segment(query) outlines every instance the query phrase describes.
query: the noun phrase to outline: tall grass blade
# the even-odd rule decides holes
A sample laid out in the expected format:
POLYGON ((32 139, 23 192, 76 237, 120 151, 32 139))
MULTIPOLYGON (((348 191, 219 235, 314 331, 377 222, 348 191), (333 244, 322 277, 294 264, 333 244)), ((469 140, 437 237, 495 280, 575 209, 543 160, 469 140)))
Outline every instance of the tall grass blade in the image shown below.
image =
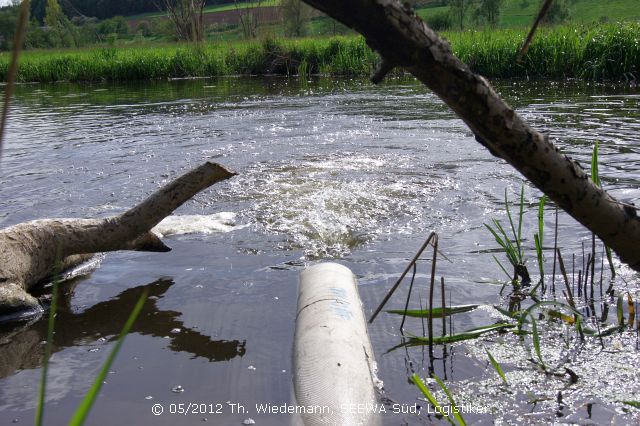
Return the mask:
POLYGON ((542 285, 544 278, 544 274, 542 254, 542 243, 539 234, 534 234, 534 239, 537 259, 539 268, 540 278, 538 282, 535 287, 531 290, 531 294, 535 294, 538 287, 542 285))
POLYGON ((116 343, 107 358, 101 370, 92 386, 75 412, 68 426, 78 426, 83 425, 95 401, 112 364, 133 324, 141 311, 148 295, 148 291, 145 289, 128 318, 122 330, 116 343))
POLYGON ((430 404, 434 407, 435 411, 443 414, 445 418, 451 425, 456 426, 452 419, 448 416, 431 392, 425 384, 415 372, 411 377, 412 382, 414 383, 425 397, 430 404))
POLYGON ((508 273, 502 264, 497 258, 495 255, 492 255, 493 258, 501 269, 510 280, 512 279, 511 275, 508 273))
POLYGON ((3 105, 3 109, 0 118, 0 159, 2 155, 4 135, 7 121, 10 103, 15 87, 16 76, 18 69, 19 59, 26 30, 30 8, 30 0, 23 0, 19 12, 15 34, 14 42, 10 61, 7 73, 3 105))
POLYGON ((521 235, 523 219, 524 209, 524 185, 521 186, 520 199, 519 211, 518 224, 518 232, 516 240, 518 246, 519 258, 522 262, 523 255, 523 251, 521 245, 521 235))
POLYGON ((623 299, 624 295, 622 294, 618 296, 617 301, 616 311, 617 315, 618 327, 624 327, 625 323, 624 316, 623 307, 624 303, 623 299))
POLYGON ((502 246, 509 261, 514 267, 519 264, 521 259, 519 253, 499 221, 493 218, 494 225, 497 231, 495 231, 487 225, 485 224, 490 230, 496 239, 497 243, 502 246), (499 231, 502 236, 497 235, 499 231))
POLYGON ((51 355, 53 343, 53 337, 55 325, 55 319, 57 310, 58 296, 58 278, 53 279, 52 298, 49 313, 47 332, 47 341, 45 347, 45 351, 41 373, 40 390, 39 388, 38 403, 36 409, 36 415, 34 424, 37 426, 42 426, 43 422, 45 399, 49 361, 51 355))
POLYGON ((490 362, 504 383, 504 384, 508 386, 508 383, 505 375, 501 367, 489 351, 490 350, 486 349, 486 352, 489 358, 490 362))
MULTIPOLYGON (((520 201, 518 220, 518 230, 516 231, 512 216, 509 207, 508 199, 507 195, 507 191, 505 188, 505 207, 517 249, 517 254, 516 258, 520 263, 523 255, 521 245, 521 231, 523 211, 523 207, 524 186, 521 186, 520 201)), ((502 232, 506 238, 506 234, 503 229, 502 232)), ((510 240, 507 236, 506 240, 510 243, 510 240)))
POLYGON ((596 140, 594 145, 591 162, 591 178, 595 185, 599 187, 601 186, 598 169, 598 152, 599 142, 600 141, 596 140))
POLYGON ((509 309, 505 309, 498 305, 491 305, 492 307, 493 308, 503 315, 510 318, 516 319, 521 313, 520 311, 513 312, 508 310, 509 309))
POLYGON ((518 320, 518 332, 522 332, 522 327, 525 322, 527 322, 527 318, 531 318, 531 330, 533 345, 536 356, 544 368, 546 368, 541 351, 540 338, 537 325, 537 322, 533 314, 535 310, 543 306, 549 306, 560 307, 569 310, 576 318, 576 327, 581 334, 582 330, 581 322, 577 320, 582 316, 576 309, 569 305, 554 301, 540 301, 527 308, 520 316, 518 320))
POLYGON ((442 380, 435 374, 433 374, 432 377, 438 384, 446 395, 452 409, 453 416, 457 421, 459 426, 467 426, 465 421, 460 413, 460 410, 453 408, 458 406, 453 398, 452 394, 442 380))
POLYGON ((395 314, 404 315, 411 317, 416 317, 421 318, 427 317, 431 314, 432 318, 440 318, 459 313, 472 311, 480 305, 457 305, 459 306, 454 306, 442 308, 438 307, 430 309, 418 310, 388 310, 384 312, 395 314))
POLYGON ((583 328, 583 333, 589 336, 597 338, 607 337, 623 330, 623 327, 616 325, 609 327, 599 331, 586 327, 583 328))
MULTIPOLYGON (((504 330, 515 327, 515 324, 503 323, 499 323, 495 324, 487 325, 470 329, 461 333, 452 334, 447 336, 433 336, 432 340, 434 345, 441 345, 469 340, 478 338, 484 334, 494 331, 504 330)), ((406 346, 423 346, 429 344, 429 338, 412 335, 409 341, 403 343, 390 349, 388 353, 395 349, 406 346)))
POLYGON ((605 250, 611 274, 611 278, 614 279, 616 276, 615 268, 613 264, 612 256, 612 252, 610 248, 611 247, 605 246, 605 250))
POLYGON ((533 344, 536 355, 544 369, 545 365, 543 358, 542 358, 540 342, 537 326, 537 323, 533 315, 530 315, 531 319, 532 335, 533 344))
POLYGON ((540 281, 543 282, 544 278, 543 249, 544 220, 544 209, 546 201, 546 195, 543 195, 540 199, 539 203, 538 212, 538 233, 534 236, 536 247, 536 251, 539 268, 540 276, 540 281))

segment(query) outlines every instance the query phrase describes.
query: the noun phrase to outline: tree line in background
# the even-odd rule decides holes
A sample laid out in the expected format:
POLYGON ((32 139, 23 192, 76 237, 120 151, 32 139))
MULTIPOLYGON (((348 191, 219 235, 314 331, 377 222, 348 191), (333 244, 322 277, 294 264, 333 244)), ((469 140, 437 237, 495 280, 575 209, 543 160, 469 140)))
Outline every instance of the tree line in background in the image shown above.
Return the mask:
MULTIPOLYGON (((152 12, 165 11, 174 27, 168 26, 166 20, 146 22, 139 30, 142 36, 148 36, 152 34, 188 40, 192 38, 192 30, 196 31, 195 37, 201 39, 203 35, 196 33, 203 28, 192 28, 191 8, 183 8, 185 4, 198 6, 201 16, 204 6, 230 3, 234 0, 54 0, 31 0, 30 16, 24 44, 24 48, 44 48, 77 47, 88 44, 103 43, 111 43, 117 39, 129 36, 131 31, 124 16, 152 12), (185 18, 190 23, 184 24, 185 18)), ((6 50, 11 47, 19 11, 20 0, 13 0, 13 4, 0 9, 0 49, 6 50)))
MULTIPOLYGON (((203 19, 205 6, 232 4, 239 17, 238 27, 240 35, 245 38, 254 38, 258 36, 259 10, 263 3, 259 0, 246 1, 236 0, 31 0, 31 14, 25 39, 25 48, 48 48, 77 47, 90 44, 103 43, 112 44, 118 39, 134 36, 190 41, 203 41, 207 32, 203 19), (168 19, 150 19, 139 22, 133 34, 124 16, 156 11, 165 11, 168 19)), ((446 10, 427 16, 426 21, 434 30, 463 29, 470 23, 476 26, 497 26, 506 0, 415 0, 407 2, 414 7, 434 7, 449 6, 446 10)), ((285 36, 300 37, 308 34, 310 21, 314 14, 313 9, 300 0, 280 0, 279 4, 282 17, 282 32, 285 36)), ((14 0, 14 4, 0 9, 0 49, 7 50, 11 47, 17 19, 19 0, 14 0)), ((569 15, 567 2, 580 0, 555 0, 546 17, 547 23, 558 23, 567 19, 569 15)), ((342 32, 346 29, 330 18, 326 18, 324 32, 329 34, 342 32)), ((542 0, 520 0, 520 7, 524 9, 531 3, 538 5, 542 0)))
MULTIPOLYGON (((165 0, 58 0, 61 7, 67 16, 88 16, 97 18, 101 20, 112 18, 116 16, 126 16, 135 15, 143 13, 156 12, 164 6, 165 0)), ((40 22, 44 22, 44 17, 46 13, 46 8, 48 0, 31 0, 31 16, 36 18, 40 22)), ((232 3, 234 0, 203 0, 206 6, 232 3)))
MULTIPOLYGON (((51 48, 74 47, 99 43, 113 44, 114 40, 137 35, 143 37, 157 37, 170 40, 201 41, 206 37, 203 19, 205 6, 231 4, 239 14, 239 25, 243 38, 257 38, 259 21, 258 10, 262 4, 261 0, 244 1, 234 0, 138 0, 134 2, 127 0, 31 0, 31 12, 24 44, 24 48, 51 48), (121 15, 128 15, 165 10, 167 19, 158 19, 152 18, 138 22, 133 35, 127 20, 121 15)), ((284 35, 297 37, 306 35, 308 26, 312 13, 312 8, 299 0, 281 0, 281 9, 284 22, 284 35)), ((15 0, 12 5, 0 9, 0 50, 7 50, 11 48, 19 10, 19 0, 15 0)))
MULTIPOLYGON (((44 10, 41 19, 32 14, 28 23, 24 44, 24 48, 43 48, 76 47, 87 44, 105 42, 127 35, 130 31, 126 21, 123 17, 115 17, 104 20, 79 14, 69 16, 58 0, 43 0, 44 10)), ((19 10, 19 2, 15 1, 14 5, 0 9, 0 49, 5 50, 11 48, 16 27, 19 10)), ((32 6, 38 6, 33 2, 32 6)))

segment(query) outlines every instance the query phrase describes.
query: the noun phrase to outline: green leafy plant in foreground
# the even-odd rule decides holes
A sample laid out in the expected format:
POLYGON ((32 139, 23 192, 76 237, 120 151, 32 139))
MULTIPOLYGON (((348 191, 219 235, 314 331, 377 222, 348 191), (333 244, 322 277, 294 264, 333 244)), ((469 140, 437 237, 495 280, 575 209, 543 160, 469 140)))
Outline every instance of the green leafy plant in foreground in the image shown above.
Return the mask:
POLYGON ((394 314, 405 315, 409 317, 414 317, 427 318, 431 315, 432 318, 440 318, 452 315, 458 313, 468 312, 475 309, 480 305, 457 305, 459 306, 442 307, 430 309, 416 310, 386 310, 385 312, 394 314))
POLYGON ((453 425, 463 426, 467 425, 459 410, 450 392, 446 386, 437 375, 433 374, 433 378, 438 384, 446 395, 450 405, 450 410, 445 410, 441 405, 418 375, 414 373, 410 378, 413 383, 414 383, 437 412, 441 413, 449 423, 453 425), (450 416, 453 415, 455 422, 450 416))
POLYGON ((544 280, 544 272, 543 249, 543 242, 544 220, 544 208, 546 201, 546 195, 543 195, 540 199, 539 203, 538 212, 538 232, 534 236, 535 245, 540 277, 539 281, 536 285, 531 291, 532 294, 534 294, 538 287, 543 284, 544 280))
POLYGON ((406 341, 386 351, 389 352, 401 347, 422 346, 430 344, 430 343, 435 345, 446 344, 478 338, 482 335, 493 331, 497 331, 509 329, 517 327, 513 324, 507 323, 499 323, 490 325, 483 326, 467 330, 463 332, 451 335, 441 336, 432 336, 431 341, 429 338, 410 334, 410 338, 406 341))
POLYGON ((518 215, 517 230, 510 211, 506 188, 504 198, 506 211, 510 226, 512 235, 508 235, 499 220, 492 218, 493 226, 484 224, 504 252, 514 271, 512 275, 508 273, 506 269, 498 259, 494 255, 494 258, 500 267, 510 279, 512 284, 516 289, 522 286, 526 286, 530 284, 530 279, 528 271, 525 264, 524 253, 522 245, 522 227, 524 207, 524 186, 522 185, 520 193, 519 211, 518 215))
MULTIPOLYGON (((135 321, 140 313, 147 298, 148 292, 146 289, 140 297, 126 321, 124 326, 114 346, 108 356, 93 384, 76 410, 69 423, 70 426, 76 426, 83 425, 97 397, 107 375, 126 337, 135 321)), ((45 356, 43 365, 39 399, 36 411, 36 416, 35 425, 41 426, 43 421, 46 386, 49 359, 51 352, 55 319, 57 308, 57 302, 58 284, 54 279, 52 300, 49 313, 48 334, 47 344, 45 348, 45 356)))
POLYGON ((495 359, 488 349, 486 351, 490 362, 506 386, 508 383, 505 375, 500 365, 495 359))

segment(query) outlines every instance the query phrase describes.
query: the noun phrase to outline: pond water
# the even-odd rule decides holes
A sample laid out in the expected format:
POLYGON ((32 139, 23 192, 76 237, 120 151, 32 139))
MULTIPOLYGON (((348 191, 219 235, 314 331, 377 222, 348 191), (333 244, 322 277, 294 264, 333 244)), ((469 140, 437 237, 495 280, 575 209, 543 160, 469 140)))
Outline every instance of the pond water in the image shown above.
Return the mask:
MULTIPOLYGON (((495 217, 504 220, 504 190, 515 200, 524 180, 475 141, 467 128, 429 90, 409 79, 392 80, 378 87, 359 80, 260 78, 168 81, 131 85, 22 85, 17 91, 0 166, 0 226, 46 217, 102 217, 122 212, 171 179, 207 160, 219 162, 239 172, 239 176, 202 192, 174 213, 179 216, 162 229, 171 253, 116 252, 107 254, 94 272, 67 285, 56 324, 46 400, 46 424, 65 424, 90 386, 140 293, 147 287, 152 294, 114 364, 87 424, 201 424, 205 418, 214 424, 240 424, 250 417, 259 425, 282 425, 287 418, 255 412, 256 403, 285 404, 292 398, 291 358, 296 309, 296 287, 300 269, 319 260, 332 259, 349 267, 357 274, 366 314, 370 315, 432 229, 439 234, 439 248, 449 261, 439 259, 437 275, 445 277, 448 304, 500 304, 498 280, 504 276, 491 256, 496 244, 483 225, 495 217), (224 404, 220 414, 171 415, 168 411, 171 403, 224 404), (155 417, 150 410, 155 402, 165 406, 165 414, 155 417), (248 412, 236 413, 227 403, 243 404, 248 412)), ((604 185, 622 201, 640 201, 640 90, 615 86, 511 81, 497 83, 498 90, 533 126, 549 132, 560 148, 588 166, 594 140, 600 140, 600 172, 604 185)), ((473 345, 459 344, 437 349, 433 363, 424 348, 386 352, 400 342, 398 318, 384 313, 369 327, 387 403, 420 404, 418 389, 407 380, 414 371, 425 377, 430 367, 449 384, 454 395, 471 382, 500 384, 495 372, 473 345)), ((32 423, 37 398, 47 319, 4 330, 0 338, 0 423, 32 423)), ((577 405, 562 411, 517 393, 493 397, 505 406, 491 414, 465 414, 468 421, 522 422, 520 415, 538 414, 533 419, 589 419, 593 411, 577 405)), ((583 239, 590 234, 561 214, 558 246, 568 255, 581 252, 583 239)), ((456 331, 493 323, 495 311, 483 310, 455 315, 456 331)), ((628 421, 638 414, 604 404, 591 419, 628 421)), ((384 424, 428 424, 435 416, 387 413, 384 424)), ((527 187, 525 197, 531 215, 523 234, 533 236, 539 192, 527 187)), ((415 290, 425 296, 430 265, 424 260, 418 270, 415 290)), ((638 377, 622 387, 621 399, 638 400, 638 377)), ((389 307, 402 308, 407 292, 406 283, 391 300, 389 307)), ((547 205, 546 228, 553 229, 553 205, 547 205)), ((409 322, 405 329, 421 334, 420 322, 409 322)), ((594 386, 620 388, 615 380, 594 386)), ((506 368, 515 379, 518 368, 506 368)), ((628 283, 638 279, 627 271, 628 283)), ((415 294, 411 306, 419 307, 415 294)))

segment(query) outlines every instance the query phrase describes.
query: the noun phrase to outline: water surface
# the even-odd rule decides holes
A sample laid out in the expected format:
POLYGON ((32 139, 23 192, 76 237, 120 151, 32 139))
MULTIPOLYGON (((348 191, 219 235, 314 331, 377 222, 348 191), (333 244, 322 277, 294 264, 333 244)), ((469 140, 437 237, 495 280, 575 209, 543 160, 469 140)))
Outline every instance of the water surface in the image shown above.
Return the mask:
MULTIPOLYGON (((91 275, 68 284, 57 324, 47 397, 46 423, 65 424, 89 387, 141 290, 148 287, 152 295, 115 363, 88 424, 200 424, 204 418, 215 424, 239 424, 250 416, 260 425, 282 425, 282 417, 255 413, 255 403, 283 404, 291 399, 291 352, 295 315, 297 275, 305 265, 329 258, 349 266, 358 275, 365 311, 370 314, 432 229, 440 234, 439 248, 449 261, 439 260, 438 272, 447 282, 446 300, 453 304, 500 302, 500 286, 493 283, 503 274, 490 256, 496 245, 482 224, 496 217, 504 219, 503 199, 505 188, 514 200, 524 180, 475 141, 467 128, 427 89, 411 80, 393 80, 379 87, 357 80, 261 78, 155 82, 132 85, 25 85, 18 87, 0 169, 0 226, 43 217, 102 217, 122 212, 168 181, 205 161, 218 161, 241 174, 200 194, 175 212, 182 217, 164 237, 172 253, 109 253, 91 275), (190 403, 224 404, 220 414, 152 416, 152 404, 190 403), (195 233, 183 233, 196 214, 211 220, 195 233), (227 402, 248 406, 246 414, 232 412, 227 402)), ((594 140, 600 140, 601 176, 606 187, 623 200, 638 203, 640 175, 640 90, 630 88, 556 83, 499 82, 498 90, 534 127, 548 132, 561 148, 587 166, 594 140)), ((424 376, 430 365, 447 382, 482 380, 493 373, 475 350, 456 344, 431 364, 423 349, 386 351, 398 343, 398 319, 382 314, 370 328, 387 400, 413 404, 419 393, 406 379, 414 370, 424 376)), ((41 320, 7 332, 0 339, 0 422, 32 422, 47 324, 41 320)), ((562 215, 559 244, 564 253, 579 252, 587 232, 562 215)), ((456 331, 479 326, 495 320, 489 312, 456 315, 456 331)), ((425 424, 428 417, 389 413, 387 424, 425 424)), ((416 284, 424 300, 429 265, 423 261, 416 284)), ((526 189, 527 210, 535 211, 538 191, 526 189)), ((525 400, 515 404, 522 413, 541 409, 525 400)), ((407 289, 401 289, 390 304, 401 308, 407 289)), ((534 216, 525 225, 525 235, 533 235, 534 216)), ((551 230, 553 206, 548 205, 547 228, 551 230)), ((466 417, 491 422, 491 414, 466 417)), ((421 332, 419 323, 412 323, 410 331, 421 332)))

